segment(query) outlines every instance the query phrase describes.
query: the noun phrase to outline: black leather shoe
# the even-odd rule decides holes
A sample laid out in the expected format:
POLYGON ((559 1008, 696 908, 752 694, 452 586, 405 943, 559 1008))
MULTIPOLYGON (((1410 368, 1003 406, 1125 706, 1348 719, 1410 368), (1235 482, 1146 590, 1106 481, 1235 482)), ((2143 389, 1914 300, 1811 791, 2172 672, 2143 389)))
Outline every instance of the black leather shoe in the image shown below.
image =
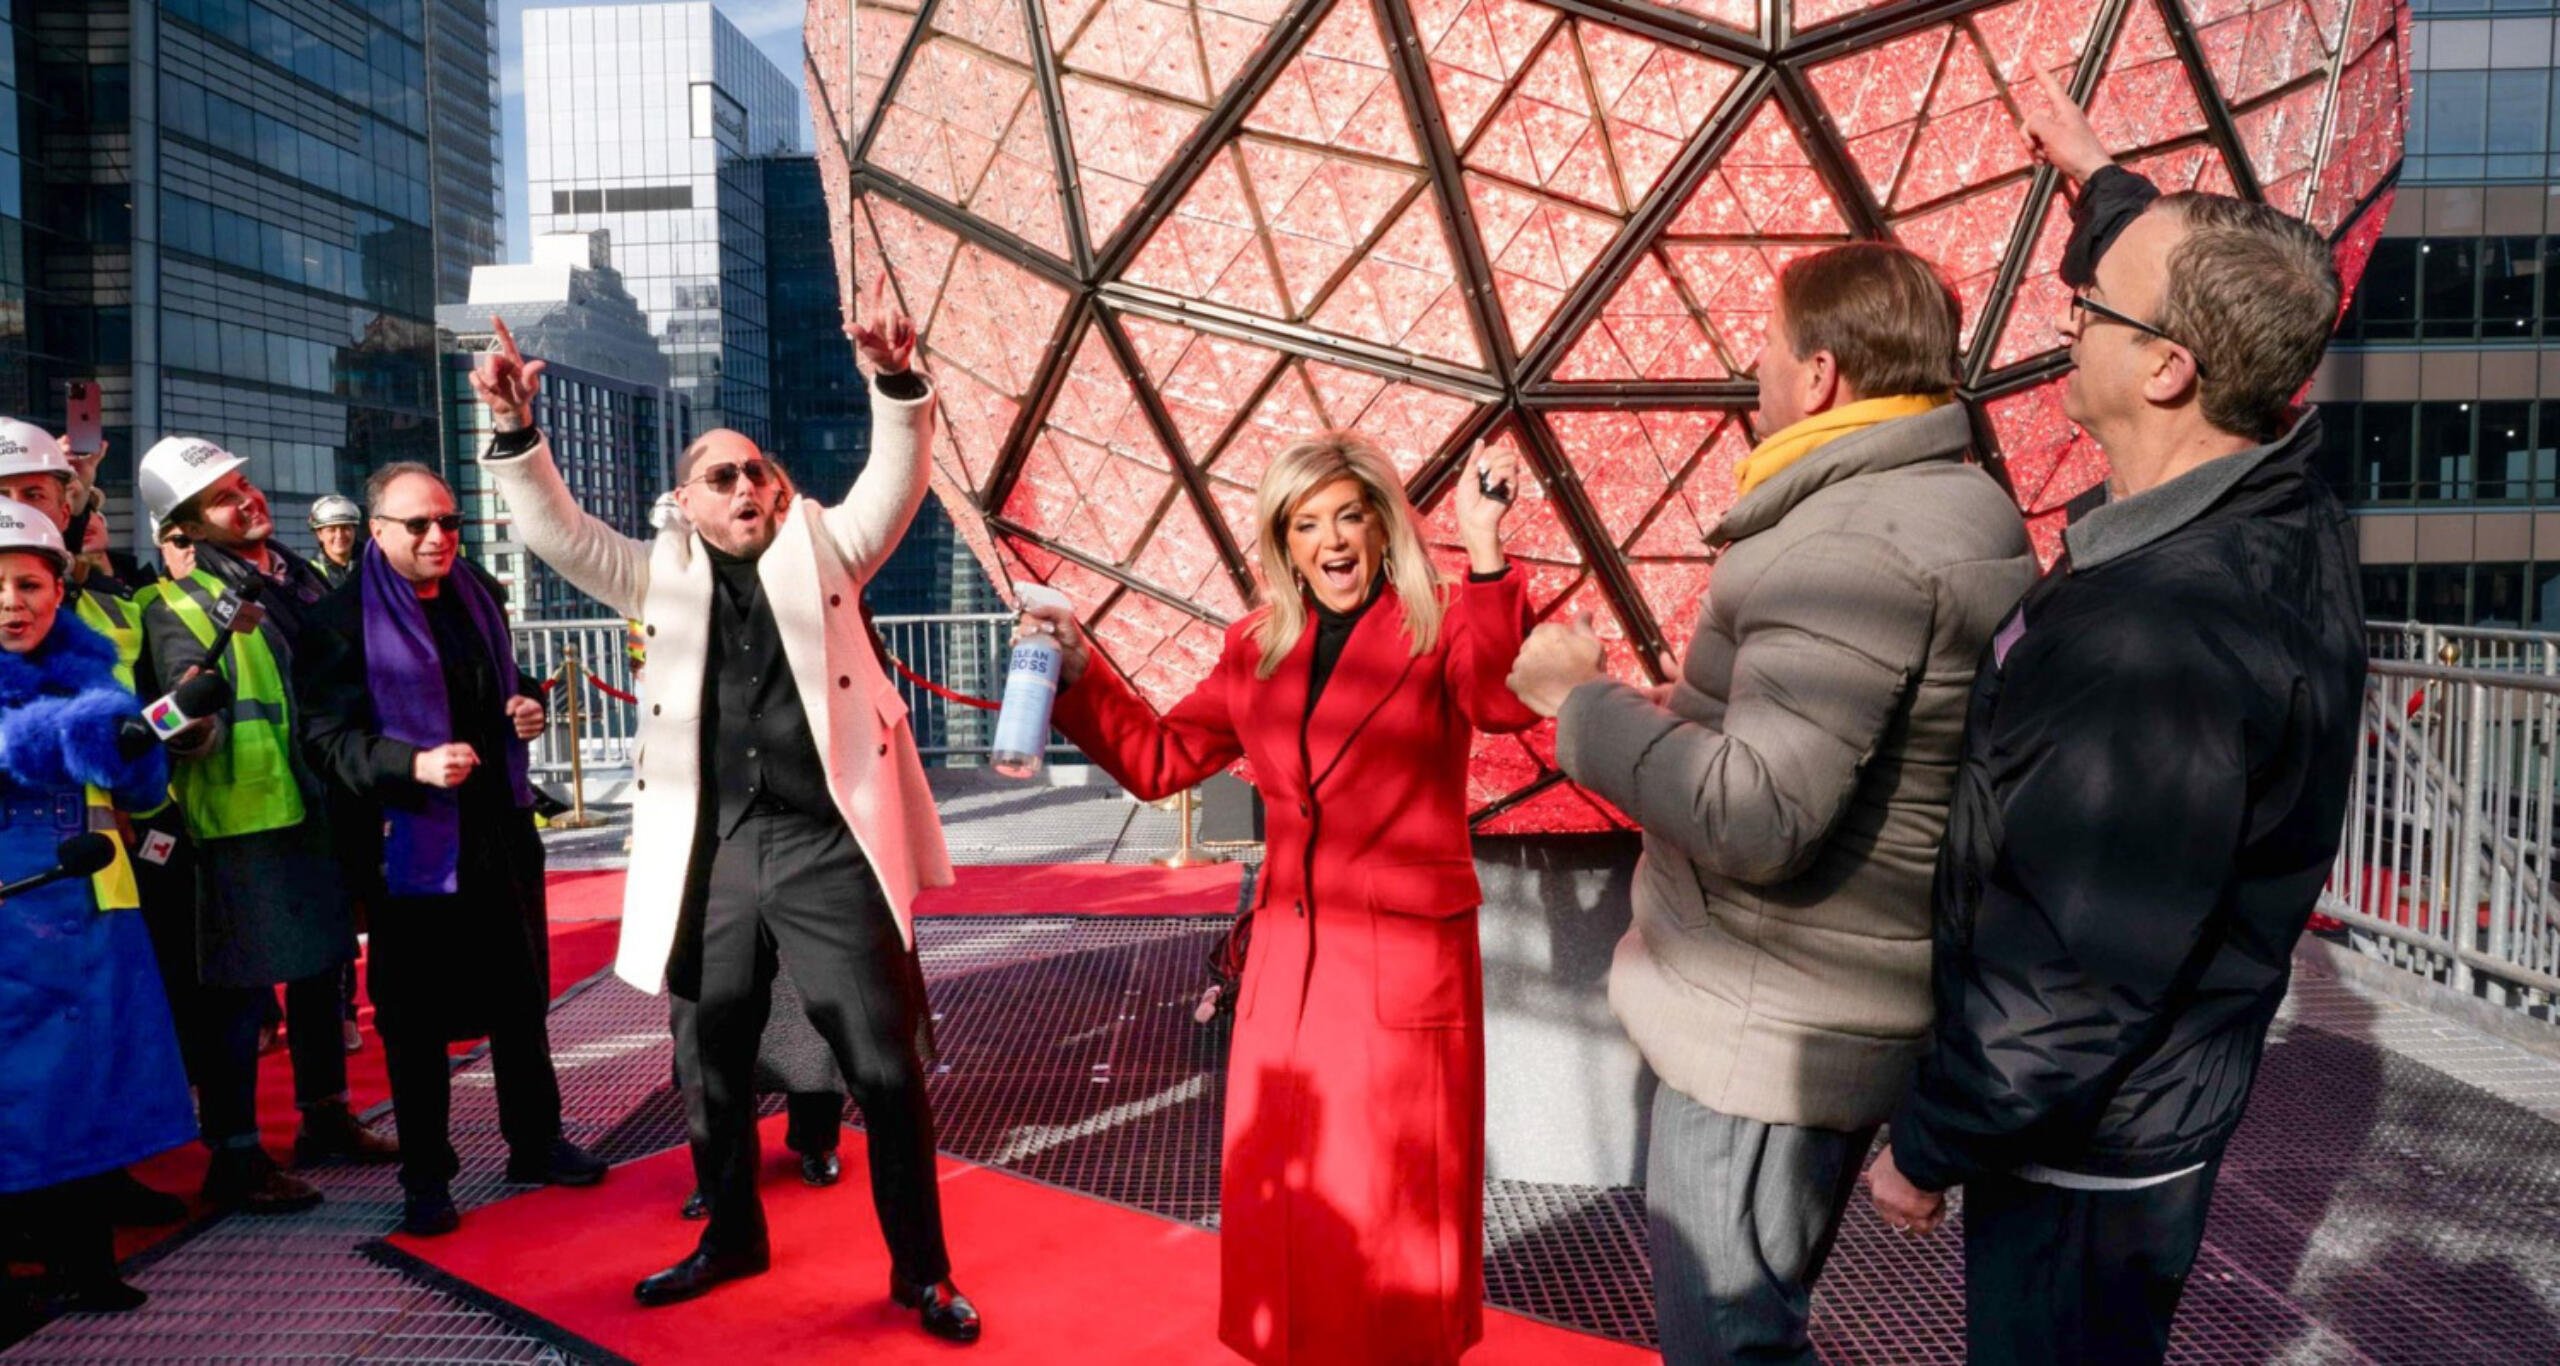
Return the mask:
POLYGON ((891 1298, 899 1307, 920 1309, 922 1325, 928 1333, 952 1342, 972 1343, 980 1339, 981 1318, 971 1302, 947 1279, 930 1286, 913 1286, 893 1273, 891 1284, 891 1298))
POLYGON ((180 1223, 187 1218, 188 1204, 181 1198, 146 1185, 126 1171, 116 1171, 102 1178, 99 1190, 101 1207, 111 1223, 120 1228, 155 1227, 180 1223))
POLYGON ((511 1183, 579 1187, 595 1185, 603 1180, 609 1168, 603 1160, 564 1138, 555 1138, 544 1152, 528 1155, 511 1155, 505 1177, 511 1183))
POLYGON ((837 1151, 831 1150, 802 1155, 799 1164, 801 1178, 806 1185, 823 1188, 836 1184, 841 1178, 841 1164, 837 1151))
POLYGON ((697 1221, 708 1219, 710 1213, 707 1192, 697 1187, 688 1196, 681 1208, 680 1215, 684 1220, 697 1221))
POLYGON ((447 1188, 438 1189, 408 1196, 405 1201, 401 1231, 413 1237, 436 1237, 453 1232, 459 1225, 459 1212, 447 1188))
POLYGON ((693 1299, 728 1281, 760 1274, 769 1269, 769 1252, 760 1251, 751 1255, 716 1255, 698 1250, 673 1266, 645 1278, 635 1286, 635 1297, 643 1307, 661 1307, 693 1299))

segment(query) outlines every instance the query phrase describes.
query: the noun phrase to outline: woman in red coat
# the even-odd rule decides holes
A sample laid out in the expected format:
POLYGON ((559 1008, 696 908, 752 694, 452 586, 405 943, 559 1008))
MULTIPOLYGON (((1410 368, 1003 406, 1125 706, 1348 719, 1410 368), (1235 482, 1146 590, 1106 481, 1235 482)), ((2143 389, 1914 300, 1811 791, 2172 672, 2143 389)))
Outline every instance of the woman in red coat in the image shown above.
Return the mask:
POLYGON ((1245 758, 1267 807, 1267 845, 1229 1062, 1222 1197, 1222 1340, 1258 1363, 1452 1362, 1481 1336, 1484 1058, 1481 977, 1465 788, 1474 730, 1519 731, 1536 722, 1504 685, 1529 619, 1522 575, 1505 564, 1499 528, 1516 462, 1508 451, 1486 451, 1457 479, 1458 519, 1473 573, 1462 586, 1440 583, 1392 464, 1365 437, 1333 432, 1291 447, 1272 462, 1258 490, 1259 557, 1266 604, 1229 629, 1220 659, 1202 684, 1161 718, 1099 659, 1066 614, 1032 613, 1022 629, 1057 633, 1065 656, 1054 724, 1125 786, 1147 800, 1178 792, 1245 758))

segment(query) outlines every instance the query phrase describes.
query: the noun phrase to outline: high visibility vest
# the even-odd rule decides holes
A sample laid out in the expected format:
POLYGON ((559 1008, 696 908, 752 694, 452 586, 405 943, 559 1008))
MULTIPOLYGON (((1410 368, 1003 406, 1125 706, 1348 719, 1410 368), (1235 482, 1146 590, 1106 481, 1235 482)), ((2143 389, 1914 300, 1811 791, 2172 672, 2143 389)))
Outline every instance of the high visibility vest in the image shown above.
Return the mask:
MULTIPOLYGON (((199 840, 219 839, 293 827, 303 821, 306 809, 290 761, 292 732, 290 700, 282 672, 262 630, 234 637, 219 668, 233 688, 227 744, 209 755, 178 760, 173 766, 173 791, 182 807, 190 835, 199 840)), ((219 637, 209 608, 227 589, 220 579, 201 569, 164 587, 160 600, 208 651, 219 637)))
POLYGON ((75 612, 79 619, 105 637, 115 646, 118 658, 114 671, 117 681, 128 690, 135 688, 134 671, 143 646, 144 636, 140 618, 142 602, 139 598, 130 600, 82 586, 73 586, 75 612))
POLYGON ((99 911, 139 909, 141 903, 135 873, 128 853, 125 822, 118 816, 111 795, 94 786, 85 789, 87 823, 90 830, 109 834, 115 853, 109 864, 92 878, 93 892, 99 911))

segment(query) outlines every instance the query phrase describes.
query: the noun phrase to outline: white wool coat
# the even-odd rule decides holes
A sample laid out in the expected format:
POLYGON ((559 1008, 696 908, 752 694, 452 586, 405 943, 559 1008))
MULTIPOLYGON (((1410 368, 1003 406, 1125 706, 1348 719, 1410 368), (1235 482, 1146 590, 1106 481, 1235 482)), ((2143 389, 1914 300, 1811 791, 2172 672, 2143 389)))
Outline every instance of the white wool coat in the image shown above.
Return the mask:
MULTIPOLYGON (((953 881, 948 853, 901 694, 881 666, 858 606, 861 590, 898 543, 924 498, 935 414, 932 394, 909 402, 884 396, 874 386, 869 460, 844 502, 827 508, 806 497, 792 501, 757 569, 837 807, 876 873, 904 939, 912 945, 911 912, 920 890, 953 881)), ((634 540, 582 511, 564 483, 545 441, 521 456, 480 461, 511 513, 516 539, 578 588, 643 626, 648 665, 642 674, 633 836, 616 975, 653 995, 662 990, 694 847, 701 786, 701 718, 714 574, 697 533, 634 540)))

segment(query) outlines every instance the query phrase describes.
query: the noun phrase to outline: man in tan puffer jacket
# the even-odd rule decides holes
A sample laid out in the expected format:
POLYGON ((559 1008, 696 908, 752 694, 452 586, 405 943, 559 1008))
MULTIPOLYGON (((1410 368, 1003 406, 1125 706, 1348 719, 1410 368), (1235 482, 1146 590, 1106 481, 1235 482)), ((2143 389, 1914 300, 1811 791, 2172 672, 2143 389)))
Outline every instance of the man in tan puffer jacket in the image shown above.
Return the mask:
POLYGON ((1651 1121, 1648 1192, 1662 1347, 1670 1362, 1813 1361, 1805 1326, 1815 1282, 1876 1130, 1906 1089, 1930 1023, 1930 880, 1948 811, 1967 694, 1986 641, 2036 572, 2018 511, 1991 477, 1967 460, 1973 430, 1955 402, 1958 301, 1926 262, 1899 247, 1864 242, 1798 259, 1783 272, 1759 376, 1763 441, 1743 465, 1741 496, 1708 538, 1719 560, 1685 660, 1668 687, 1648 691, 1606 678, 1588 627, 1543 626, 1524 647, 1512 684, 1531 708, 1559 717, 1558 760, 1567 775, 1628 813, 1644 830, 1631 930, 1618 948, 1608 987, 1613 1008, 1661 1082, 1651 1121))

